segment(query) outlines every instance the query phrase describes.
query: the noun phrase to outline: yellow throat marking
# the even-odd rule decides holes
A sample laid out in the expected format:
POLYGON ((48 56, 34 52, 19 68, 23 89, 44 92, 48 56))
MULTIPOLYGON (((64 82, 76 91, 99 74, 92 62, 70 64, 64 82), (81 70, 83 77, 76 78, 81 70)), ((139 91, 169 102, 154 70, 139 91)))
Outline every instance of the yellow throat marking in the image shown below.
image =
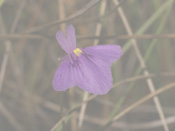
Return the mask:
POLYGON ((79 48, 75 48, 77 49, 73 50, 74 54, 77 56, 79 56, 82 52, 79 48))

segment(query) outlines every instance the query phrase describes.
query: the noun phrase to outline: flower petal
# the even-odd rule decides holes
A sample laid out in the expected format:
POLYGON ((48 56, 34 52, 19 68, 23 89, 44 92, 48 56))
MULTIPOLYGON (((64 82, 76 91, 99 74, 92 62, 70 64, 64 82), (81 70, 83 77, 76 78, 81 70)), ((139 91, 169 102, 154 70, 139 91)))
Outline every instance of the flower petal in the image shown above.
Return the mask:
POLYGON ((81 66, 80 70, 82 74, 83 79, 81 79, 77 82, 77 86, 82 89, 89 92, 89 93, 98 94, 106 94, 112 87, 112 80, 111 67, 103 61, 97 57, 95 56, 90 56, 82 55, 79 59, 80 64, 81 66))
POLYGON ((76 43, 75 30, 73 26, 74 25, 68 25, 66 29, 66 34, 67 32, 66 36, 64 35, 62 31, 58 31, 56 34, 56 38, 58 42, 62 48, 64 50, 65 50, 66 53, 69 54, 76 48, 76 43))
POLYGON ((64 35, 62 31, 58 31, 56 34, 56 38, 59 44, 66 53, 68 54, 72 51, 69 49, 69 43, 65 36, 64 35))
POLYGON ((76 41, 75 30, 73 25, 68 25, 66 29, 66 33, 68 41, 69 41, 70 47, 72 51, 76 48, 76 41))
POLYGON ((84 49, 84 52, 88 54, 90 54, 97 57, 102 60, 109 64, 110 66, 112 63, 113 62, 121 56, 123 52, 122 51, 120 46, 118 45, 98 45, 96 46, 88 47, 84 49))
POLYGON ((56 91, 64 91, 71 87, 75 86, 75 83, 73 79, 73 74, 72 74, 73 72, 69 56, 67 56, 61 64, 57 70, 55 74, 52 82, 53 86, 56 91))

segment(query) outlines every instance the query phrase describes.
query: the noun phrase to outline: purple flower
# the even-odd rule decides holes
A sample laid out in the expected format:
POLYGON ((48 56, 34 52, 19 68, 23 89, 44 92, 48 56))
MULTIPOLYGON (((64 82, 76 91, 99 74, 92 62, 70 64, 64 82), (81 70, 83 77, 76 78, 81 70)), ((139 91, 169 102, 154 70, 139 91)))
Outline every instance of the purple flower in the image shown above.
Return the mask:
POLYGON ((96 46, 88 47, 84 49, 78 48, 76 48, 76 41, 75 30, 73 26, 74 25, 68 25, 66 29, 66 36, 64 36, 63 32, 59 31, 57 32, 56 36, 57 40, 60 45, 65 51, 67 55, 64 59, 54 75, 53 82, 52 81, 53 86, 56 91, 64 91, 71 87, 76 86, 90 93, 95 94, 106 94, 112 87, 112 80, 113 82, 111 71, 111 67, 112 63, 122 55, 122 51, 120 46, 118 45, 100 45, 96 46))

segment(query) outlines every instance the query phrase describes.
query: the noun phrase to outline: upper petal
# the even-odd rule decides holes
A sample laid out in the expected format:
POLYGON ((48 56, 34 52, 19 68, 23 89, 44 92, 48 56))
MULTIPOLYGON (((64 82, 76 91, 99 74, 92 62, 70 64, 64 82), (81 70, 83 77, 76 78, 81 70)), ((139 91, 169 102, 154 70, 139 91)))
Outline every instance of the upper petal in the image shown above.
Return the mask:
POLYGON ((70 54, 76 47, 76 43, 75 30, 73 26, 74 25, 68 25, 66 28, 66 34, 67 32, 66 36, 64 35, 62 31, 58 31, 56 34, 56 38, 58 42, 62 48, 63 49, 64 49, 67 54, 70 54))
POLYGON ((69 54, 72 50, 71 51, 69 44, 70 46, 69 42, 64 35, 62 31, 58 31, 56 34, 56 38, 59 44, 66 53, 69 54))
POLYGON ((118 45, 96 45, 98 46, 93 46, 85 48, 84 51, 85 53, 90 54, 97 57, 102 60, 111 65, 112 63, 113 62, 121 56, 123 52, 122 51, 121 47, 118 45))
POLYGON ((66 29, 67 40, 68 40, 70 44, 70 47, 73 51, 76 47, 76 41, 75 30, 73 25, 68 25, 66 29))

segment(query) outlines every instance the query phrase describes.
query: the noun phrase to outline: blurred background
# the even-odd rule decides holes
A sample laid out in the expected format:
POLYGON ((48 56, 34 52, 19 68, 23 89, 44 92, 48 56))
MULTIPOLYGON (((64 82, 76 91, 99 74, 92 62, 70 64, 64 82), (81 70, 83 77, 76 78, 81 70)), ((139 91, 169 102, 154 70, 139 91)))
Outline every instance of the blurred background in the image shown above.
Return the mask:
POLYGON ((117 131, 175 131, 175 90, 174 85, 175 75, 175 7, 174 0, 70 0, 0 0, 0 131, 46 131, 50 130, 55 131, 94 131, 98 130, 117 131), (53 90, 52 83, 53 76, 61 61, 66 54, 61 48, 56 40, 55 35, 58 30, 64 31, 67 24, 74 24, 77 37, 77 47, 84 48, 88 46, 108 44, 116 44, 121 45, 123 52, 123 56, 114 63, 111 68, 113 76, 113 87, 107 95, 95 96, 85 93, 77 87, 72 88, 64 92, 57 92, 53 90), (147 98, 151 95, 155 95, 159 93, 155 98, 147 98))

